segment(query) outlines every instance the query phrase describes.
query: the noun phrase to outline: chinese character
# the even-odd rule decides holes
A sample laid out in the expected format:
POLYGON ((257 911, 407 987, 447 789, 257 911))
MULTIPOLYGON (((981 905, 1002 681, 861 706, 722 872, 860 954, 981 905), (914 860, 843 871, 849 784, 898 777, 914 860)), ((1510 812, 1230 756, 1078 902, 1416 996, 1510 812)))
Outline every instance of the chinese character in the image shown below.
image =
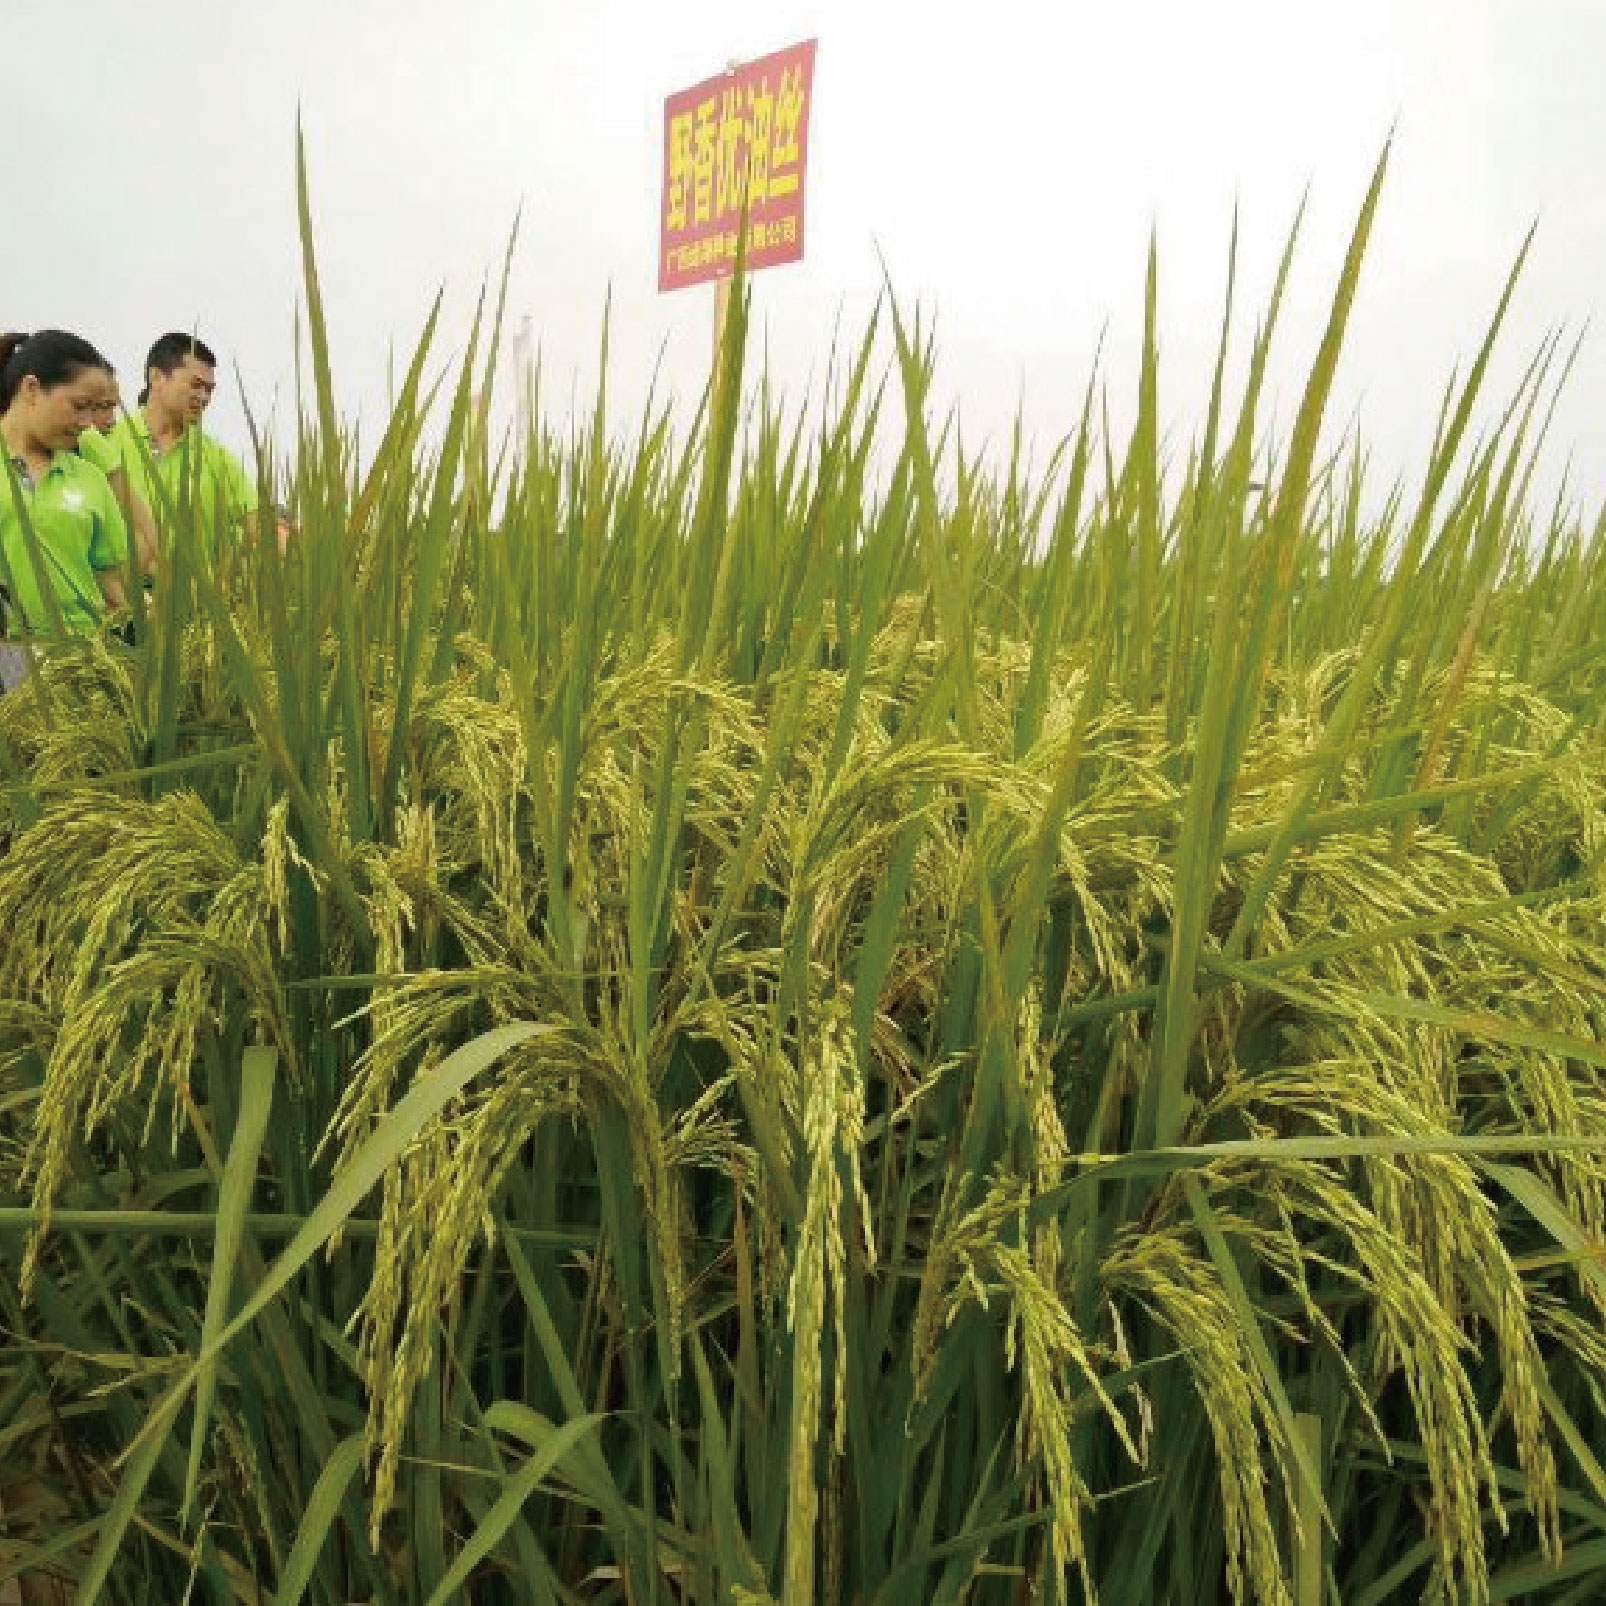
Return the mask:
POLYGON ((742 91, 734 87, 723 90, 717 138, 714 215, 716 220, 741 209, 742 202, 742 162, 746 133, 742 91))
POLYGON ((737 253, 737 235, 735 231, 726 231, 723 242, 723 254, 729 260, 734 261, 737 253))
POLYGON ((788 245, 797 243, 797 232, 798 220, 795 214, 784 217, 781 226, 782 241, 788 245))
POLYGON ((768 192, 771 197, 794 194, 798 190, 801 161, 800 136, 805 105, 802 81, 802 68, 798 66, 783 71, 775 104, 773 134, 770 156, 768 192))
POLYGON ((767 76, 762 76, 757 84, 747 90, 748 178, 748 202, 755 208, 763 205, 770 193, 771 140, 774 115, 774 98, 770 90, 767 76))
POLYGON ((685 229, 688 219, 688 190, 692 167, 693 116, 688 112, 671 116, 669 128, 667 226, 670 231, 685 229))
POLYGON ((711 221, 717 132, 715 117, 717 101, 712 96, 697 105, 693 159, 693 223, 702 224, 711 221))

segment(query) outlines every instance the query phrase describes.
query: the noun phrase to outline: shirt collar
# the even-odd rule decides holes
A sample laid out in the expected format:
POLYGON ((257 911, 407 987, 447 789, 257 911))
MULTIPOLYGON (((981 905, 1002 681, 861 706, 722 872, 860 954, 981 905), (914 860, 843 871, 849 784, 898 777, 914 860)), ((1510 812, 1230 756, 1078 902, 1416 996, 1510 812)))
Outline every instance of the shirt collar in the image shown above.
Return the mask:
POLYGON ((14 455, 10 459, 12 466, 25 490, 35 492, 45 479, 67 472, 71 465, 69 461, 73 454, 57 450, 53 453, 50 463, 42 477, 36 481, 29 469, 25 460, 14 455))
POLYGON ((143 405, 130 416, 141 438, 153 458, 167 457, 179 450, 188 442, 199 442, 203 436, 199 426, 187 423, 172 445, 164 449, 157 448, 154 432, 143 405))

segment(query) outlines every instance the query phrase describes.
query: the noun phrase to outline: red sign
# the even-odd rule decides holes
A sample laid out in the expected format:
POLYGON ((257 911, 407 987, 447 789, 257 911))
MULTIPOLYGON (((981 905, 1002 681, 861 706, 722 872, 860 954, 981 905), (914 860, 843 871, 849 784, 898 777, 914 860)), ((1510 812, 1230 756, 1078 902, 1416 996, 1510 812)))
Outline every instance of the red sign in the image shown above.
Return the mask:
POLYGON ((812 40, 743 66, 672 96, 665 103, 664 182, 661 215, 660 290, 668 291, 732 275, 745 203, 748 213, 747 265, 750 270, 800 261, 804 252, 805 180, 816 43, 812 40))

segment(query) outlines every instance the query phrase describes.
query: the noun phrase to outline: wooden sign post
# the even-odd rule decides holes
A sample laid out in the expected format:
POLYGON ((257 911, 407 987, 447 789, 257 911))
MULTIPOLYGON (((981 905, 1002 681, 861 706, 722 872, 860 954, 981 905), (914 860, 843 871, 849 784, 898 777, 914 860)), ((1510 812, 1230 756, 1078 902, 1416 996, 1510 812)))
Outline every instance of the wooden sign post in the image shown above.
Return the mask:
POLYGON ((713 355, 716 371, 718 366, 724 342, 725 331, 728 319, 733 280, 729 277, 723 277, 716 282, 715 291, 713 355))

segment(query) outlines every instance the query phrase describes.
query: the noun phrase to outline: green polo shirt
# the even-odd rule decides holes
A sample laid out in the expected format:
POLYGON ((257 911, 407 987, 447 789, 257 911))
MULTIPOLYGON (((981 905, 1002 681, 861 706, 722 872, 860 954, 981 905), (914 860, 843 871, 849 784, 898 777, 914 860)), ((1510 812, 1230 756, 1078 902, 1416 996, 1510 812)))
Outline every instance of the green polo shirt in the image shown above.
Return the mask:
POLYGON ((257 509, 256 482, 245 470, 239 459, 221 444, 193 425, 167 452, 159 452, 142 409, 121 417, 109 436, 110 447, 117 453, 134 489, 141 494, 163 530, 184 504, 185 495, 193 497, 195 522, 209 553, 216 554, 219 517, 228 535, 237 535, 242 519, 257 509))
MULTIPOLYGON (((37 485, 20 468, 17 473, 28 518, 39 545, 44 581, 55 593, 66 629, 82 636, 96 633, 106 608, 96 577, 97 572, 115 569, 128 560, 127 532, 115 497, 102 471, 76 453, 58 452, 37 485)), ((40 589, 40 575, 32 561, 10 480, 0 464, 0 575, 8 584, 14 609, 13 628, 35 633, 49 631, 51 620, 40 589)))
POLYGON ((114 473, 123 470, 122 450, 108 436, 90 427, 81 433, 77 446, 78 455, 101 470, 109 478, 114 473))

